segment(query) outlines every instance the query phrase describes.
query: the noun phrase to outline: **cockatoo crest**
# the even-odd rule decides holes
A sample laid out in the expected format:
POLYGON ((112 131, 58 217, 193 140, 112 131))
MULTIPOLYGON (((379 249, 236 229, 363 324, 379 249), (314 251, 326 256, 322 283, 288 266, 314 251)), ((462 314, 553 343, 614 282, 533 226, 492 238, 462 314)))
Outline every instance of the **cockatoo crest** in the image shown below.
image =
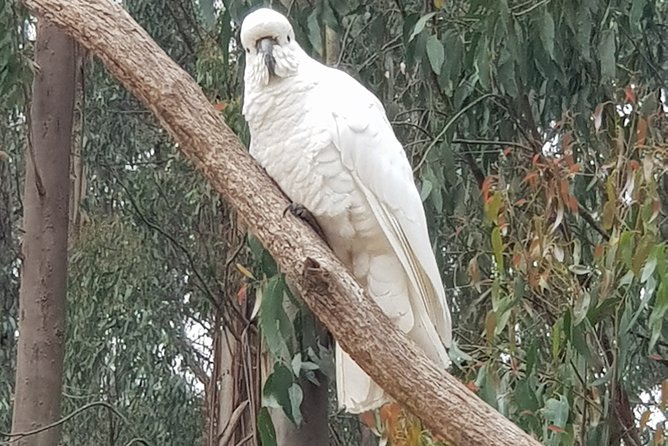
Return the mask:
POLYGON ((246 56, 246 64, 252 74, 249 80, 257 86, 267 86, 273 77, 285 78, 295 74, 298 67, 298 57, 302 50, 296 42, 293 29, 286 17, 275 11, 265 8, 261 8, 248 15, 243 22, 241 30, 241 40, 246 56))

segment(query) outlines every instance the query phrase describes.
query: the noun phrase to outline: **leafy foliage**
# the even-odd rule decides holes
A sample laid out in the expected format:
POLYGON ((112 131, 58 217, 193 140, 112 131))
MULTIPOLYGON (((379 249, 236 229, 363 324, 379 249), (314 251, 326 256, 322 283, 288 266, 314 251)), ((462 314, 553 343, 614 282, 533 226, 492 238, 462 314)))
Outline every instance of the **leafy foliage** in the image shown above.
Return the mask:
MULTIPOLYGON (((378 95, 412 161, 455 319, 454 373, 485 401, 548 445, 663 444, 668 396, 668 286, 666 259, 668 228, 667 130, 665 81, 668 4, 654 0, 526 1, 522 0, 384 1, 300 0, 273 3, 275 8, 289 13, 299 41, 312 56, 333 61, 378 95), (335 32, 341 44, 333 57, 325 33, 335 32)), ((302 419, 300 380, 331 374, 332 366, 325 339, 255 239, 239 245, 236 218, 191 170, 153 118, 93 61, 87 63, 83 152, 87 182, 80 209, 84 223, 71 252, 65 414, 92 401, 109 401, 131 424, 98 408, 88 409, 64 425, 64 444, 125 444, 139 433, 154 444, 206 444, 218 428, 215 384, 220 379, 217 346, 221 327, 236 327, 250 346, 237 367, 249 375, 258 368, 250 318, 256 295, 259 300, 259 324, 270 372, 261 393, 241 395, 257 413, 258 438, 266 446, 277 440, 267 408, 279 407, 297 424, 302 419)), ((243 56, 235 39, 244 13, 262 2, 160 0, 126 2, 125 7, 174 59, 196 78, 211 101, 245 143, 249 138, 240 111, 243 56)), ((0 1, 0 111, 0 185, 13 188, 0 227, 12 226, 0 242, 0 276, 3 310, 0 314, 0 358, 12 358, 18 287, 22 167, 30 77, 31 23, 14 1, 0 1)), ((377 416, 395 444, 433 444, 431 436, 402 413, 387 407, 377 416)), ((332 444, 360 444, 359 420, 339 413, 331 403, 332 444)), ((2 360, 0 371, 0 432, 8 430, 13 364, 2 360)), ((238 442, 254 430, 255 413, 240 423, 238 442)), ((238 378, 240 386, 253 387, 251 378, 238 378)))

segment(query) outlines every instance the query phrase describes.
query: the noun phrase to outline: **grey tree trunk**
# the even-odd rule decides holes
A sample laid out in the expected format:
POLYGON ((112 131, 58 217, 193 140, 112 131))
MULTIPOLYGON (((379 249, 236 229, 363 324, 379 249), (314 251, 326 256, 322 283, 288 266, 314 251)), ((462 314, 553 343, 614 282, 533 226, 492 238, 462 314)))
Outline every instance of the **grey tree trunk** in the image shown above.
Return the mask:
POLYGON ((31 141, 27 147, 24 204, 24 219, 23 264, 19 304, 20 308, 15 397, 12 432, 20 446, 54 446, 58 444, 61 427, 54 427, 33 435, 19 435, 57 421, 61 415, 61 396, 64 350, 68 228, 69 160, 71 137, 75 72, 73 40, 53 25, 41 19, 38 24, 35 61, 38 68, 34 78, 31 112, 31 141))
POLYGON ((301 427, 297 428, 287 417, 281 409, 270 409, 270 414, 275 427, 278 446, 301 446, 328 445, 328 381, 326 377, 319 373, 317 377, 321 385, 317 386, 305 379, 300 379, 299 383, 303 391, 304 398, 302 402, 301 409, 304 421, 301 427))

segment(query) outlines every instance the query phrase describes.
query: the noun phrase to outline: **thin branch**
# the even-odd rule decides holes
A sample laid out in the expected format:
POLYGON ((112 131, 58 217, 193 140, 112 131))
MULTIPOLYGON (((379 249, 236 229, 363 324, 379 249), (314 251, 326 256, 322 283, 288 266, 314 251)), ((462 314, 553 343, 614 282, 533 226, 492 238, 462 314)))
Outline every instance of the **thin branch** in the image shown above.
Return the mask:
MULTIPOLYGON (((14 438, 7 442, 0 442, 3 445, 9 445, 22 439, 56 427, 66 422, 87 410, 97 406, 101 406, 106 408, 117 416, 126 425, 131 428, 129 420, 112 405, 103 401, 96 401, 82 406, 66 416, 52 423, 40 427, 30 431, 11 433, 0 432, 0 437, 14 438)), ((151 443, 141 437, 137 437, 132 441, 140 442, 147 446, 151 446, 151 443)))
POLYGON ((352 27, 355 22, 357 18, 357 16, 353 16, 353 17, 350 21, 349 25, 347 26, 343 37, 341 43, 341 48, 339 52, 338 59, 335 66, 337 68, 341 65, 346 47, 346 43, 352 27))
POLYGON ((455 143, 470 144, 484 145, 507 146, 520 148, 532 153, 533 153, 533 149, 523 144, 510 141, 496 141, 488 140, 470 139, 466 139, 456 138, 451 142, 455 143))
POLYGON ((421 159, 416 165, 413 170, 415 172, 419 170, 422 166, 426 160, 430 152, 436 144, 438 142, 442 139, 451 126, 465 113, 479 103, 488 98, 494 96, 493 94, 484 94, 473 101, 462 109, 449 120, 439 134, 434 138, 432 142, 425 150, 421 159))
POLYGON ((227 424, 225 428, 218 437, 217 445, 227 446, 233 435, 235 431, 236 426, 244 411, 249 405, 249 400, 246 400, 237 407, 235 409, 231 415, 227 424))
POLYGON ((545 4, 549 3, 549 0, 543 0, 523 10, 518 11, 514 11, 512 12, 513 16, 518 17, 527 14, 531 12, 537 8, 545 4))
POLYGON ((590 213, 582 204, 578 203, 579 215, 597 232, 602 236, 605 241, 609 241, 610 236, 594 219, 590 213))

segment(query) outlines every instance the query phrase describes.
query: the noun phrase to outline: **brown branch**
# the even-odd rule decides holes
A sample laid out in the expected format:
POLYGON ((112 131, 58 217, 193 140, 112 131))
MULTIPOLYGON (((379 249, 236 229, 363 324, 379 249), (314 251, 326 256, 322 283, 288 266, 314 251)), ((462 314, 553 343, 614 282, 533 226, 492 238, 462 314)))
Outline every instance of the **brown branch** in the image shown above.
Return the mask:
POLYGON ((609 241, 610 236, 595 220, 589 211, 583 206, 579 203, 578 204, 579 215, 597 232, 602 236, 605 241, 609 241))
POLYGON ((244 411, 249 404, 249 400, 246 400, 235 409, 230 417, 227 425, 220 435, 218 436, 218 440, 217 444, 224 446, 227 446, 230 441, 235 430, 236 426, 244 411))
POLYGON ((536 445, 540 444, 478 398, 462 384, 438 367, 400 332, 364 292, 349 272, 333 255, 326 245, 293 216, 281 216, 288 202, 272 182, 247 153, 234 133, 228 128, 192 79, 168 57, 117 3, 106 0, 25 0, 25 4, 38 15, 59 25, 101 59, 112 74, 149 107, 178 143, 184 155, 191 160, 212 185, 241 215, 251 230, 272 254, 281 268, 293 282, 310 308, 330 330, 341 345, 371 377, 433 430, 455 445, 536 445))

